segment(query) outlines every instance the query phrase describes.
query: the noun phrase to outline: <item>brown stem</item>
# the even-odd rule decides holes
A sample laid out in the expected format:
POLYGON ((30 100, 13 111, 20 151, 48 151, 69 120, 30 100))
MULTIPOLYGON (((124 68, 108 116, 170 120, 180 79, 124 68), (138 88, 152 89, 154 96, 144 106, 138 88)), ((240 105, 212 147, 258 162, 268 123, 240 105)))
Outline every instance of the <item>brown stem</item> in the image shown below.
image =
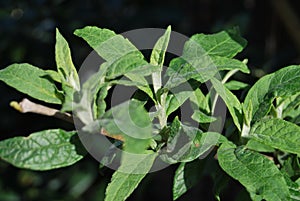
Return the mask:
POLYGON ((25 98, 20 102, 12 101, 10 104, 12 107, 22 113, 34 113, 48 116, 52 116, 66 121, 70 123, 73 123, 73 119, 71 114, 67 113, 63 113, 56 109, 52 108, 42 105, 35 103, 25 98))
MULTIPOLYGON (((52 116, 61 119, 70 123, 74 123, 72 115, 68 113, 63 113, 56 109, 52 108, 42 105, 35 103, 25 98, 20 102, 12 101, 10 104, 10 106, 22 113, 34 113, 43 115, 48 116, 52 116)), ((103 127, 100 132, 100 134, 117 140, 124 141, 124 137, 122 135, 118 134, 111 134, 107 132, 103 127)))

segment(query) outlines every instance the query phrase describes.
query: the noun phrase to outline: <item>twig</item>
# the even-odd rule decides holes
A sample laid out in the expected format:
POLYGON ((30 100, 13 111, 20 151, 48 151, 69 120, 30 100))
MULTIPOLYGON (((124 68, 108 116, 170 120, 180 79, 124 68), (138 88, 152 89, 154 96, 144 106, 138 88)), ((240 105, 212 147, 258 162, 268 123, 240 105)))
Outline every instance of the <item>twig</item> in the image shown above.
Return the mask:
POLYGON ((52 108, 42 105, 35 103, 25 98, 20 102, 12 101, 10 104, 10 106, 22 113, 34 113, 48 116, 52 116, 66 121, 70 123, 74 123, 73 120, 72 115, 68 113, 63 113, 56 109, 52 108))
MULTIPOLYGON (((20 102, 12 101, 10 104, 11 107, 22 113, 32 113, 39 114, 47 116, 52 116, 68 122, 74 124, 73 118, 71 114, 67 113, 63 113, 56 109, 52 108, 42 105, 35 103, 25 98, 20 102)), ((103 127, 100 132, 100 134, 123 142, 125 141, 123 136, 120 134, 111 134, 107 132, 103 127)))

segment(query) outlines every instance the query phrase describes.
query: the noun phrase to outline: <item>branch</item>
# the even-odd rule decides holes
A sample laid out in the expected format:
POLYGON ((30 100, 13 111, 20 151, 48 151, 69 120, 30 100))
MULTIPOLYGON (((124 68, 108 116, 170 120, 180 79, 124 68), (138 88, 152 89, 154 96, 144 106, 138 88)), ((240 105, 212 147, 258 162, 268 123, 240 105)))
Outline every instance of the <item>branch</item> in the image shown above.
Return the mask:
MULTIPOLYGON (((20 102, 12 101, 10 104, 11 107, 22 113, 32 113, 55 117, 61 119, 70 123, 74 124, 73 118, 71 114, 67 113, 63 113, 56 109, 52 108, 42 105, 35 103, 25 98, 20 102)), ((119 134, 111 134, 107 132, 103 127, 100 132, 100 134, 123 142, 125 141, 123 136, 119 134)))
POLYGON ((11 107, 22 113, 34 113, 43 115, 48 116, 52 116, 66 121, 70 123, 74 123, 72 115, 68 113, 63 113, 56 109, 52 108, 42 105, 35 103, 25 98, 20 102, 12 101, 10 104, 11 107))

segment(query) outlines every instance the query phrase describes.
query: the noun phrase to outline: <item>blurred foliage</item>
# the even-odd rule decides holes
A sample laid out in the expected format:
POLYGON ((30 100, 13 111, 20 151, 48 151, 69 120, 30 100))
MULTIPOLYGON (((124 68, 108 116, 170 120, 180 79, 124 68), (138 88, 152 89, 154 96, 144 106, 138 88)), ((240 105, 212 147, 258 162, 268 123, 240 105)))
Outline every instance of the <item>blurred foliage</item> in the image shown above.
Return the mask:
MULTIPOLYGON (((238 74, 236 79, 245 80, 250 84, 259 77, 280 67, 299 62, 299 51, 297 54, 297 48, 289 36, 284 24, 272 8, 269 1, 249 0, 188 0, 184 1, 174 0, 159 1, 117 0, 89 0, 85 1, 71 0, 1 0, 0 5, 0 69, 14 62, 26 62, 43 68, 54 69, 55 65, 54 55, 55 35, 55 28, 58 27, 70 44, 75 65, 79 67, 91 50, 84 42, 72 34, 75 29, 90 25, 108 28, 114 30, 119 33, 133 29, 149 27, 166 28, 170 23, 174 31, 190 36, 195 33, 209 33, 233 26, 239 26, 243 35, 248 41, 248 46, 241 56, 249 58, 249 64, 253 71, 251 79, 238 74)), ((99 170, 97 163, 91 156, 75 165, 70 167, 47 172, 37 172, 18 169, 0 161, 0 201, 26 201, 43 200, 47 201, 70 200, 103 200, 105 186, 110 179, 111 171, 106 169, 104 176, 99 170)), ((21 114, 8 107, 10 100, 19 100, 26 97, 1 83, 0 88, 0 109, 1 113, 0 128, 0 139, 22 135, 27 135, 35 131, 52 128, 61 127, 67 129, 72 129, 72 125, 53 119, 32 114, 21 114)), ((132 196, 129 200, 171 200, 172 177, 174 173, 174 166, 159 172, 150 174, 132 196)), ((206 200, 213 197, 211 191, 213 184, 210 178, 203 178, 199 185, 194 188, 179 200, 199 200, 199 198, 206 200)), ((228 192, 234 191, 243 193, 235 183, 227 187, 228 192)), ((300 1, 288 1, 294 9, 300 8, 300 1)), ((233 200, 235 195, 224 195, 226 199, 233 200)), ((299 10, 294 10, 298 14, 299 10)))

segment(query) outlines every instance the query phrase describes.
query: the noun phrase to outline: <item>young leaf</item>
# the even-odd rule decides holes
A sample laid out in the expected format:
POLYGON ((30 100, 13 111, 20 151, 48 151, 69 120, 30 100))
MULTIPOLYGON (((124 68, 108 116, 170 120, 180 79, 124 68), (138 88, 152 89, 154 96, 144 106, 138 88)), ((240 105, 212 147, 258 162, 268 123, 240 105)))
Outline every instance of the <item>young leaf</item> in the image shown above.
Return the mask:
POLYGON ((62 88, 64 92, 64 100, 62 106, 60 110, 61 112, 72 111, 73 109, 73 105, 74 99, 73 101, 74 92, 75 92, 73 88, 70 86, 64 83, 62 83, 62 88))
POLYGON ((277 71, 277 72, 267 75, 258 80, 254 85, 249 91, 245 99, 244 103, 246 107, 251 103, 253 109, 251 121, 254 122, 260 119, 266 115, 270 110, 273 100, 277 97, 281 97, 286 98, 299 92, 300 84, 300 66, 294 65, 292 66, 286 67, 277 71))
POLYGON ((103 84, 103 85, 95 95, 93 108, 94 118, 97 119, 101 117, 105 112, 106 107, 106 103, 105 99, 108 94, 109 85, 107 84, 103 84))
POLYGON ((65 83, 74 89, 74 90, 79 91, 80 89, 80 84, 79 79, 76 68, 75 67, 72 61, 71 54, 68 43, 60 33, 58 29, 56 29, 56 35, 55 56, 57 68, 57 69, 59 73, 63 79, 64 84, 65 83))
POLYGON ((62 78, 60 74, 56 71, 52 70, 45 70, 46 75, 44 76, 48 76, 54 81, 60 83, 62 82, 62 78))
POLYGON ((300 127, 295 124, 286 121, 281 119, 264 119, 257 122, 257 123, 253 125, 250 131, 250 137, 254 139, 259 142, 274 148, 279 149, 283 151, 296 154, 300 157, 300 127))
POLYGON ((4 160, 19 168, 25 168, 35 170, 49 170, 57 168, 64 167, 71 165, 82 159, 85 154, 78 139, 75 131, 69 132, 59 129, 54 129, 52 130, 48 130, 37 132, 32 134, 27 137, 16 137, 0 141, 0 157, 4 160))
POLYGON ((171 30, 171 26, 168 26, 168 27, 166 31, 163 36, 159 38, 152 51, 150 59, 150 63, 153 65, 157 65, 161 67, 163 66, 165 55, 168 45, 170 38, 171 30))
POLYGON ((9 66, 4 69, 0 70, 0 79, 8 85, 18 90, 19 91, 39 100, 45 101, 46 103, 61 104, 62 102, 62 94, 59 93, 53 82, 52 82, 44 76, 48 73, 38 68, 26 63, 22 64, 13 64, 9 66))
POLYGON ((194 90, 193 94, 190 98, 190 101, 196 105, 196 108, 193 110, 197 110, 199 109, 207 113, 208 115, 210 112, 210 108, 209 103, 207 98, 202 92, 199 88, 198 88, 194 90))
POLYGON ((122 201, 126 200, 150 170, 157 155, 153 153, 151 154, 147 154, 133 157, 130 155, 124 154, 121 164, 120 168, 113 175, 111 181, 106 190, 106 194, 105 201, 122 201), (134 162, 133 160, 134 157, 134 162))
POLYGON ((197 110, 193 113, 192 118, 192 119, 199 123, 209 123, 213 122, 217 120, 218 119, 212 116, 209 116, 202 112, 198 110, 197 110))
POLYGON ((87 125, 93 122, 96 115, 96 114, 92 113, 95 111, 95 105, 96 103, 95 96, 98 92, 104 85, 105 74, 108 66, 104 62, 100 67, 99 71, 91 76, 83 85, 82 90, 81 88, 79 100, 75 103, 73 103, 73 108, 74 112, 79 119, 86 125, 87 125))
POLYGON ((239 101, 235 95, 226 88, 224 86, 220 81, 214 78, 212 78, 211 81, 213 85, 214 88, 218 94, 219 95, 220 95, 223 100, 228 108, 229 111, 236 126, 239 130, 241 130, 241 126, 239 120, 239 118, 242 114, 242 110, 241 105, 239 101))
POLYGON ((171 94, 169 94, 166 99, 166 106, 167 110, 166 111, 166 115, 168 116, 173 112, 175 111, 192 95, 193 91, 182 91, 177 93, 171 94))
POLYGON ((152 65, 159 66, 159 71, 152 74, 153 85, 155 93, 156 93, 161 86, 162 85, 161 81, 161 73, 164 61, 165 55, 168 45, 170 37, 171 31, 171 26, 168 26, 167 30, 166 31, 163 36, 160 37, 156 43, 152 51, 151 57, 150 58, 150 62, 152 65))
POLYGON ((235 148, 235 145, 224 143, 218 150, 218 160, 221 167, 226 172, 232 177, 240 182, 247 190, 250 194, 251 198, 255 201, 268 200, 266 201, 281 200, 289 200, 290 195, 288 187, 283 176, 279 170, 273 162, 262 155, 256 152, 251 151, 246 149, 242 147, 235 148))
POLYGON ((130 79, 134 84, 135 82, 135 86, 139 88, 139 89, 143 91, 155 102, 157 101, 154 98, 153 92, 152 91, 149 85, 149 82, 141 75, 129 73, 128 73, 124 75, 126 76, 126 77, 130 79))
POLYGON ((232 80, 224 84, 225 86, 228 90, 240 90, 245 88, 249 86, 249 85, 243 82, 238 81, 234 80, 232 80))

